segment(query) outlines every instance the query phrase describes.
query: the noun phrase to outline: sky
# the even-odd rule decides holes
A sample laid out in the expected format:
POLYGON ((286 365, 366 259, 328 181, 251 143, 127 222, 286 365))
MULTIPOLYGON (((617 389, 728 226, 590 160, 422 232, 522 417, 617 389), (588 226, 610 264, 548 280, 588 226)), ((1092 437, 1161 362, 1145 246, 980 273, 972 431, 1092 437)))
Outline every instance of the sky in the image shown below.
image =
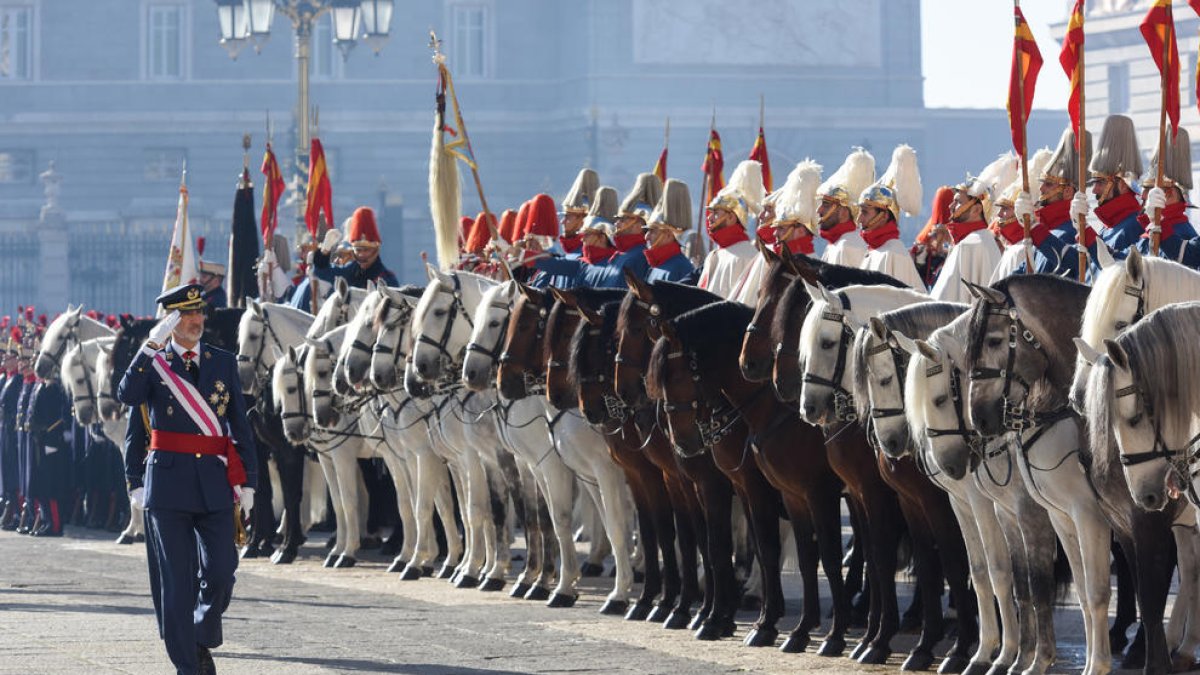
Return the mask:
MULTIPOLYGON (((989 108, 1004 108, 1006 103, 1013 39, 1013 4, 1011 0, 921 0, 922 60, 925 78, 924 94, 926 107, 989 108)), ((1050 24, 1065 21, 1068 9, 1068 0, 1023 0, 1021 9, 1032 29, 1043 58, 1033 108, 1066 109, 1069 83, 1058 61, 1061 34, 1051 32, 1050 24)))

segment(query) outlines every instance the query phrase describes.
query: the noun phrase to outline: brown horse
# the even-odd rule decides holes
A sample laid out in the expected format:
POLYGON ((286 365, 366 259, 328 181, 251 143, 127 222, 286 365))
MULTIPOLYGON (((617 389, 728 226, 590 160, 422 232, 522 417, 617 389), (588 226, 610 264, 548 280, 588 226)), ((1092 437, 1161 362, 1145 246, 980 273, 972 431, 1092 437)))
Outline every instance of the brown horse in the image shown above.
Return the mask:
POLYGON ((694 310, 660 326, 664 335, 656 343, 651 356, 647 384, 650 395, 661 397, 677 451, 689 454, 702 451, 717 424, 729 425, 729 417, 745 424, 751 432, 742 449, 742 462, 748 462, 751 455, 767 480, 780 492, 795 534, 804 586, 804 605, 800 621, 783 645, 783 651, 802 651, 808 644, 810 631, 820 624, 817 566, 819 560, 828 582, 833 603, 833 622, 817 655, 836 656, 843 654, 850 607, 841 572, 840 496, 843 485, 826 460, 821 431, 800 421, 794 410, 773 398, 769 385, 747 381, 741 374, 736 357, 752 310, 736 302, 722 302, 694 310))

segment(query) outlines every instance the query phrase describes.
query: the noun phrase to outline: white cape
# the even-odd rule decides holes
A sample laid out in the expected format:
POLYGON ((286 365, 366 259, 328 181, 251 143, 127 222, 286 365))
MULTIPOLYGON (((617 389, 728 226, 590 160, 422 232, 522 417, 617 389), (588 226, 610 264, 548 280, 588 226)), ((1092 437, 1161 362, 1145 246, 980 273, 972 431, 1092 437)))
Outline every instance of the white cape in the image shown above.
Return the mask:
POLYGON ((753 307, 757 305, 759 291, 766 266, 766 258, 761 255, 757 255, 734 290, 733 299, 741 303, 753 307))
POLYGON ((1013 274, 1023 265, 1027 262, 1026 253, 1028 251, 1028 260, 1032 261, 1035 257, 1035 249, 1027 239, 1023 246, 1021 242, 1007 246, 1001 255, 999 260, 987 282, 990 285, 1013 274))
POLYGON ((827 263, 843 265, 849 267, 860 268, 869 248, 857 230, 845 233, 836 243, 827 246, 822 255, 822 260, 827 263))
POLYGON ((861 269, 880 272, 890 275, 913 289, 923 292, 927 290, 918 272, 914 262, 908 250, 899 239, 893 239, 886 242, 875 250, 868 250, 861 265, 861 269))
POLYGON ((973 299, 966 287, 964 281, 979 285, 989 285, 991 277, 1002 258, 1002 254, 991 231, 985 228, 971 233, 952 248, 941 270, 931 293, 933 299, 939 301, 965 303, 971 303, 973 299))
POLYGON ((699 286, 726 299, 734 299, 734 293, 755 259, 760 257, 753 243, 747 240, 725 248, 719 248, 710 252, 706 258, 699 282, 699 286))

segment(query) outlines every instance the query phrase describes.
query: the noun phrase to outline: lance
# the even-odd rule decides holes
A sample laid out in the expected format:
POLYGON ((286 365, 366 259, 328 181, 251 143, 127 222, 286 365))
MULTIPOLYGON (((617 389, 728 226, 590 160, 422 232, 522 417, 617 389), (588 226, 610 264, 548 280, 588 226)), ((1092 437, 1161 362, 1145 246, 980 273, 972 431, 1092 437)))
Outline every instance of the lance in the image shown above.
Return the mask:
MULTIPOLYGON (((1085 103, 1085 74, 1084 51, 1081 46, 1076 70, 1079 78, 1078 86, 1079 98, 1079 127, 1075 140, 1078 152, 1078 166, 1077 191, 1086 194, 1087 160, 1085 153, 1087 133, 1086 128, 1085 103)), ((1087 225, 1087 216, 1081 214, 1076 224, 1077 230, 1078 262, 1078 279, 1079 283, 1085 283, 1088 266, 1088 255, 1085 243, 1085 233, 1087 225)))
MULTIPOLYGON (((1024 69, 1019 61, 1017 64, 1018 114, 1020 120, 1021 134, 1020 163, 1023 192, 1028 195, 1030 189, 1027 161, 1027 121, 1025 111, 1024 78, 1024 69)), ((1034 273, 1033 263, 1029 248, 1024 242, 1032 239, 1031 233, 1032 225, 1030 216, 1026 213, 1023 218, 1023 229, 1024 239, 1023 244, 1026 261, 1026 273, 1034 273)), ((1019 7, 1019 0, 1014 0, 1014 7, 1019 7)), ((1014 59, 1021 58, 1019 54, 1014 53, 1014 59)))
MULTIPOLYGON (((1171 39, 1164 35, 1162 50, 1160 77, 1161 102, 1158 144, 1158 158, 1155 183, 1156 187, 1162 188, 1164 180, 1164 164, 1166 160, 1167 144, 1166 126, 1167 122, 1168 90, 1168 74, 1171 41, 1173 37, 1173 29, 1171 39)), ((1158 256, 1161 240, 1161 223, 1162 209, 1157 209, 1154 214, 1150 234, 1151 251, 1153 256, 1158 256)), ((1172 6, 1170 2, 1166 6, 1168 20, 1173 25, 1172 6)))

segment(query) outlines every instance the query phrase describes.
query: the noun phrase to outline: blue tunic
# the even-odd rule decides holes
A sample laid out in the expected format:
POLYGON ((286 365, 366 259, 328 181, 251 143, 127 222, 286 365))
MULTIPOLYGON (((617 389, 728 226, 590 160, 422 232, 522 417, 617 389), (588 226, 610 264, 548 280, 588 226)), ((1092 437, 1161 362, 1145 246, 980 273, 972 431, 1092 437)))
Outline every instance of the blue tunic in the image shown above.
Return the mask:
MULTIPOLYGON (((561 289, 567 289, 573 287, 577 281, 575 275, 554 274, 544 271, 539 267, 537 272, 530 282, 530 286, 543 289, 549 287, 553 287, 561 289)), ((556 256, 547 260, 556 259, 566 261, 581 261, 582 249, 568 253, 561 253, 561 249, 557 244, 548 251, 556 256)))
POLYGON ((1114 257, 1120 259, 1125 257, 1128 249, 1136 244, 1142 235, 1143 229, 1138 220, 1139 212, 1135 211, 1111 227, 1103 227, 1098 234, 1099 238, 1113 251, 1114 257))
POLYGON ((572 278, 571 286, 584 286, 594 288, 626 288, 624 269, 630 269, 638 278, 645 279, 649 266, 644 254, 645 244, 639 244, 622 253, 616 254, 605 264, 593 265, 579 259, 570 260, 563 258, 538 260, 535 264, 538 271, 552 275, 572 278))
POLYGON ((697 277, 695 268, 691 261, 682 253, 678 253, 657 266, 651 267, 645 279, 649 284, 659 280, 686 283, 695 283, 697 277))
POLYGON ((23 378, 18 372, 7 377, 0 392, 0 496, 7 500, 15 500, 20 492, 20 483, 18 464, 18 432, 17 423, 18 401, 23 387, 23 378))
MULTIPOLYGON (((338 277, 345 279, 352 288, 365 288, 369 281, 381 281, 388 286, 398 286, 399 284, 394 274, 383 265, 381 259, 377 258, 371 265, 364 269, 354 259, 337 266, 331 266, 329 256, 317 250, 314 254, 314 273, 317 278, 332 285, 338 277)), ((309 280, 306 276, 296 287, 289 301, 292 306, 310 312, 311 294, 309 287, 309 280)))

